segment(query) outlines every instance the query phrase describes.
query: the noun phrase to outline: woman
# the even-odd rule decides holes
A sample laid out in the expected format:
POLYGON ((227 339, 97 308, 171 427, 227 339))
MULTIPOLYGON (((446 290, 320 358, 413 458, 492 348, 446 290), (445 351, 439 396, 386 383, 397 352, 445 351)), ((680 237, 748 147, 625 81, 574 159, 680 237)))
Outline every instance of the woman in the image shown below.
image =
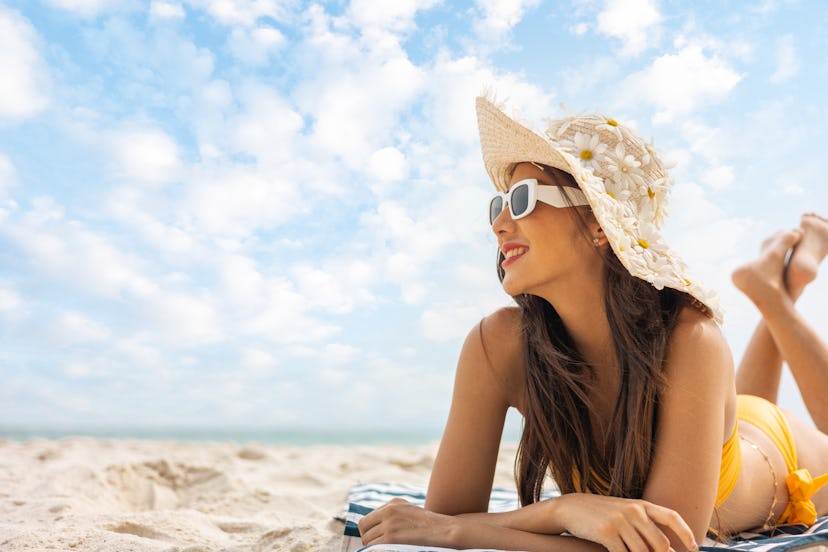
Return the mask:
POLYGON ((490 206, 490 220, 499 245, 498 271, 504 289, 519 304, 488 316, 468 334, 459 360, 450 415, 431 476, 425 510, 394 500, 361 520, 363 543, 410 543, 467 548, 483 547, 519 550, 694 550, 707 531, 718 534, 784 523, 813 523, 815 515, 828 513, 827 476, 812 481, 809 472, 828 473, 828 409, 822 397, 828 388, 828 349, 792 306, 828 252, 828 221, 814 215, 804 216, 801 228, 775 235, 764 244, 760 258, 735 272, 733 281, 756 304, 763 316, 735 378, 730 352, 717 324, 721 318, 716 298, 688 275, 686 268, 660 235, 669 176, 652 148, 612 119, 583 115, 549 123, 545 138, 518 124, 486 99, 478 97, 477 110, 484 164, 498 191, 490 206), (526 419, 515 466, 522 509, 502 514, 486 514, 505 413, 512 406, 526 419), (777 409, 774 404, 782 361, 790 366, 819 430, 777 409), (561 497, 541 500, 541 491, 547 471, 563 493, 561 497))

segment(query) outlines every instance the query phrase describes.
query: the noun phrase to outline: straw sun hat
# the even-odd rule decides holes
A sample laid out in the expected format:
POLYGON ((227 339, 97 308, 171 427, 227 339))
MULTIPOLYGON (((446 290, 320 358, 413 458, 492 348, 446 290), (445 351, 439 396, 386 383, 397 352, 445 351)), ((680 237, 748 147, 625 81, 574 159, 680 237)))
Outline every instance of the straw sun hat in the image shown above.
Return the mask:
POLYGON ((557 168, 571 174, 583 192, 612 249, 630 274, 648 282, 658 289, 668 287, 687 293, 695 300, 694 305, 721 324, 723 318, 717 295, 689 276, 687 266, 666 244, 660 231, 665 215, 666 199, 672 180, 654 149, 629 129, 610 118, 596 115, 578 115, 556 120, 549 120, 544 135, 536 133, 507 115, 488 98, 478 96, 476 103, 480 140, 485 168, 496 188, 503 192, 508 192, 511 174, 516 164, 523 162, 534 162, 557 168))

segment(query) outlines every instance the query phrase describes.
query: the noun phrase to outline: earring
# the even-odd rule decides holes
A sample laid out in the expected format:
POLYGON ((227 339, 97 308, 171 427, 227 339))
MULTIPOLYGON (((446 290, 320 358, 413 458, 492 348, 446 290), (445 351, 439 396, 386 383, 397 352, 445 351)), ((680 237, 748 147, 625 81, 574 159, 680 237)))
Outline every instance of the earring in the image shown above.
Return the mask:
POLYGON ((595 247, 597 247, 599 245, 600 241, 598 237, 596 237, 592 240, 595 247))

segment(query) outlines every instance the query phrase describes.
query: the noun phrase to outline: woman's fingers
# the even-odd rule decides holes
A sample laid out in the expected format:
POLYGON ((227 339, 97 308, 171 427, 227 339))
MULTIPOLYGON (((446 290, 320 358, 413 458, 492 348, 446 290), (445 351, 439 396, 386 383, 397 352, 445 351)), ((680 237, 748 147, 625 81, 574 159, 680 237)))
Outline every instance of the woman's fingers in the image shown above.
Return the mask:
POLYGON ((692 531, 684 520, 677 512, 651 503, 646 503, 646 508, 649 518, 659 524, 667 527, 672 530, 687 548, 687 550, 697 550, 698 546, 692 531))
POLYGON ((395 498, 360 519, 358 526, 363 544, 367 545, 378 542, 387 532, 386 526, 391 526, 390 530, 393 531, 393 527, 399 525, 399 518, 394 519, 395 513, 398 515, 402 506, 410 504, 405 500, 400 498, 395 498))
POLYGON ((650 517, 645 514, 643 519, 637 524, 636 529, 639 534, 641 539, 646 542, 646 546, 645 550, 651 550, 654 552, 669 552, 670 548, 670 543, 669 539, 650 517))
MULTIPOLYGON (((642 536, 638 527, 632 524, 626 526, 619 529, 619 533, 624 545, 629 552, 649 552, 651 548, 642 536)), ((663 550, 658 548, 652 547, 653 552, 663 552, 663 550)))
POLYGON ((375 509, 375 510, 364 516, 359 520, 357 524, 361 534, 363 534, 369 530, 374 526, 379 523, 382 515, 381 509, 375 509))
POLYGON ((364 544, 368 544, 372 538, 376 538, 377 530, 381 521, 381 514, 378 515, 378 511, 374 511, 360 519, 357 525, 359 529, 360 535, 364 544))

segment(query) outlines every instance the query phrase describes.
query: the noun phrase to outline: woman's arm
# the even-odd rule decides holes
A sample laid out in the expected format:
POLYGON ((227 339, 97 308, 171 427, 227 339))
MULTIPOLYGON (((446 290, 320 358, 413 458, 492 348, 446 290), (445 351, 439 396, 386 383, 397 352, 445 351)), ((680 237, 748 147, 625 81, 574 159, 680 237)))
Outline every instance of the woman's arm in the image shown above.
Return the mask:
POLYGON ((668 537, 656 524, 668 529, 679 538, 683 546, 682 550, 694 550, 697 546, 693 533, 678 513, 672 510, 646 501, 581 493, 571 493, 559 497, 545 500, 509 512, 484 514, 478 513, 460 515, 464 518, 527 532, 558 535, 565 532, 573 536, 601 544, 609 548, 623 546, 630 550, 641 547, 645 550, 667 550, 670 545, 668 537))
MULTIPOLYGON (((716 324, 691 309, 687 309, 672 335, 667 358, 667 387, 662 396, 652 465, 643 494, 644 499, 678 512, 691 528, 698 542, 703 538, 710 523, 717 492, 723 443, 732 431, 732 410, 735 406, 735 392, 732 360, 729 348, 716 324)), ((672 539, 675 547, 680 543, 672 539)))
MULTIPOLYGON (((360 520, 359 527, 363 544, 414 544, 422 546, 435 546, 461 549, 476 548, 496 548, 501 550, 583 552, 602 552, 606 549, 598 544, 573 537, 532 533, 490 524, 473 519, 430 512, 399 499, 395 499, 360 520)), ((624 547, 618 547, 610 552, 628 552, 624 547)), ((650 552, 646 547, 639 552, 650 552)))
POLYGON ((508 408, 515 405, 515 397, 522 385, 522 345, 519 327, 519 313, 514 308, 504 308, 485 318, 468 333, 459 358, 449 416, 433 468, 427 493, 425 508, 438 513, 455 515, 462 513, 487 511, 503 427, 508 408))
POLYGON ((415 544, 425 546, 446 546, 456 548, 497 548, 505 550, 587 552, 609 550, 613 552, 669 552, 670 541, 655 523, 670 527, 685 538, 682 551, 696 548, 690 530, 675 512, 643 501, 591 495, 572 495, 537 503, 506 514, 476 514, 452 516, 430 512, 397 498, 361 519, 359 526, 364 544, 415 544), (557 518, 573 536, 545 534, 557 518), (520 525, 535 524, 540 532, 518 529, 510 524, 520 525))

